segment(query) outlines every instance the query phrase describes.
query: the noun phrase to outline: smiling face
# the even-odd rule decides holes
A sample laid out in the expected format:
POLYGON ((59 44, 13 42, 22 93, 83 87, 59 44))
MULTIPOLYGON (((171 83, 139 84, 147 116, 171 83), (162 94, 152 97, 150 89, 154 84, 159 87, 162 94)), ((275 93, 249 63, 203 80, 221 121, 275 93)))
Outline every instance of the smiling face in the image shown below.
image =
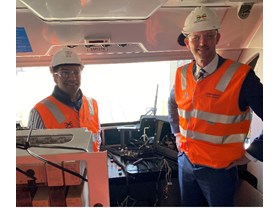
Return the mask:
POLYGON ((55 82, 62 91, 66 93, 74 100, 75 100, 81 84, 81 76, 82 66, 73 64, 73 65, 67 64, 69 65, 62 65, 58 66, 54 74, 53 73, 54 80, 55 82))
POLYGON ((206 31, 194 32, 190 34, 186 37, 184 41, 186 45, 189 49, 193 55, 198 65, 203 68, 207 65, 212 61, 216 54, 216 46, 218 43, 220 39, 220 33, 217 32, 217 30, 208 30, 206 31))

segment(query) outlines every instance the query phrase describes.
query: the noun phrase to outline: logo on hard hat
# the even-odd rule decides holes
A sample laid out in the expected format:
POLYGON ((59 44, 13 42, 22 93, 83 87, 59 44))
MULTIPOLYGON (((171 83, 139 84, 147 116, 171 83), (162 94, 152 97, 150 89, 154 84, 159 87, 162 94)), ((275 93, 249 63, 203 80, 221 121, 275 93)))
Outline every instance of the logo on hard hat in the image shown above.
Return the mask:
POLYGON ((205 13, 201 15, 197 15, 196 18, 195 23, 208 20, 207 17, 207 16, 205 13))
POLYGON ((65 51, 65 56, 68 57, 72 57, 73 52, 71 51, 67 51, 69 50, 65 51))

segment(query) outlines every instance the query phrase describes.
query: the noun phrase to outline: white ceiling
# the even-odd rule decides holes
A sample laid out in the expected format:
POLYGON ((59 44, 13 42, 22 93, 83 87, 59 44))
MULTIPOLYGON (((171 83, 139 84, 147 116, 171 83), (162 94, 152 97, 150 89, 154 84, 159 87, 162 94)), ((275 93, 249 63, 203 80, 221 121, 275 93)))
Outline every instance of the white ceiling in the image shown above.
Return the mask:
MULTIPOLYGON (((184 47, 179 46, 177 42, 177 38, 181 31, 186 17, 195 6, 200 5, 209 5, 218 15, 222 23, 221 28, 222 38, 218 46, 219 51, 235 59, 239 57, 242 50, 249 47, 252 40, 256 40, 254 35, 259 31, 262 26, 262 1, 256 1, 249 17, 243 20, 239 19, 237 15, 241 1, 227 0, 216 0, 212 1, 208 0, 169 0, 165 1, 155 0, 146 0, 150 2, 148 7, 147 2, 143 0, 65 0, 66 2, 73 1, 85 4, 87 14, 91 13, 91 20, 81 20, 81 14, 76 21, 73 16, 66 20, 64 15, 63 20, 53 19, 45 20, 36 13, 17 0, 16 21, 17 32, 20 30, 26 33, 24 44, 29 41, 31 50, 17 52, 17 66, 44 65, 48 65, 51 57, 57 50, 64 46, 73 46, 86 63, 105 63, 145 61, 168 60, 174 60, 191 58, 190 52, 184 47), (89 8, 94 9, 94 3, 105 2, 109 4, 100 4, 98 13, 90 12, 89 8), (117 7, 122 8, 115 18, 110 9, 116 11, 117 7)), ((26 4, 39 4, 46 9, 46 2, 65 2, 62 0, 25 0, 26 4)), ((17 44, 22 41, 20 36, 17 36, 17 44)), ((263 44, 259 42, 254 44, 255 48, 258 44, 263 44)))

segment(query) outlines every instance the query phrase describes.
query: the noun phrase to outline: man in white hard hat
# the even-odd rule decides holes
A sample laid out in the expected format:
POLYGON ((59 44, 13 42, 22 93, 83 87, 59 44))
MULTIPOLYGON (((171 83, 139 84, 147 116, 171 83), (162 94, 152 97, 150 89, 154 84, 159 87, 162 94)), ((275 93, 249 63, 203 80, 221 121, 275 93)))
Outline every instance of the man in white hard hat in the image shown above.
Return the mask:
POLYGON ((64 48, 59 51, 53 56, 50 67, 50 71, 56 84, 52 94, 35 105, 30 113, 28 125, 29 128, 42 129, 75 128, 80 127, 84 127, 91 131, 93 135, 93 151, 99 151, 101 141, 100 134, 100 127, 98 113, 98 106, 96 100, 88 97, 84 96, 80 88, 82 71, 84 67, 80 58, 74 51, 68 48, 64 48))
POLYGON ((246 151, 244 147, 244 143, 250 128, 251 117, 250 108, 262 119, 263 115, 263 86, 251 67, 219 56, 216 51, 216 46, 222 36, 219 32, 220 24, 218 16, 207 7, 196 7, 187 17, 182 32, 178 38, 178 43, 190 50, 194 57, 194 61, 178 68, 176 74, 175 82, 168 101, 169 120, 172 131, 176 137, 176 142, 178 150, 178 176, 180 188, 182 206, 233 206, 235 189, 238 179, 238 170, 237 166, 246 164, 250 161, 262 160, 262 133, 254 141, 246 151))

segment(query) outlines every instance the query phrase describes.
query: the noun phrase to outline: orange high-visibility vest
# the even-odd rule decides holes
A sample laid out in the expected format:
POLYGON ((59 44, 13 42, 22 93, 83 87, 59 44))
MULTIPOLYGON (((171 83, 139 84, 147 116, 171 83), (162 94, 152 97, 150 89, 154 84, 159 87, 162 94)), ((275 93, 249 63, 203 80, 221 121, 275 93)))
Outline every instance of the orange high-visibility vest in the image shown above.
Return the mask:
POLYGON ((94 99, 83 96, 82 99, 82 105, 79 111, 77 111, 70 107, 64 104, 51 95, 40 102, 36 104, 35 108, 39 113, 45 126, 45 128, 49 129, 66 128, 78 128, 82 127, 86 128, 92 132, 93 140, 93 151, 99 151, 99 144, 98 140, 99 136, 99 127, 98 108, 97 103, 94 99))
POLYGON ((238 63, 231 60, 226 60, 215 72, 197 82, 194 77, 192 71, 194 62, 178 68, 176 73, 175 86, 175 99, 178 106, 179 123, 181 138, 181 148, 189 158, 192 163, 207 166, 214 168, 225 168, 233 161, 242 157, 245 153, 244 142, 250 127, 251 117, 249 108, 243 112, 239 110, 239 96, 242 84, 247 74, 251 68, 247 65, 238 63))

